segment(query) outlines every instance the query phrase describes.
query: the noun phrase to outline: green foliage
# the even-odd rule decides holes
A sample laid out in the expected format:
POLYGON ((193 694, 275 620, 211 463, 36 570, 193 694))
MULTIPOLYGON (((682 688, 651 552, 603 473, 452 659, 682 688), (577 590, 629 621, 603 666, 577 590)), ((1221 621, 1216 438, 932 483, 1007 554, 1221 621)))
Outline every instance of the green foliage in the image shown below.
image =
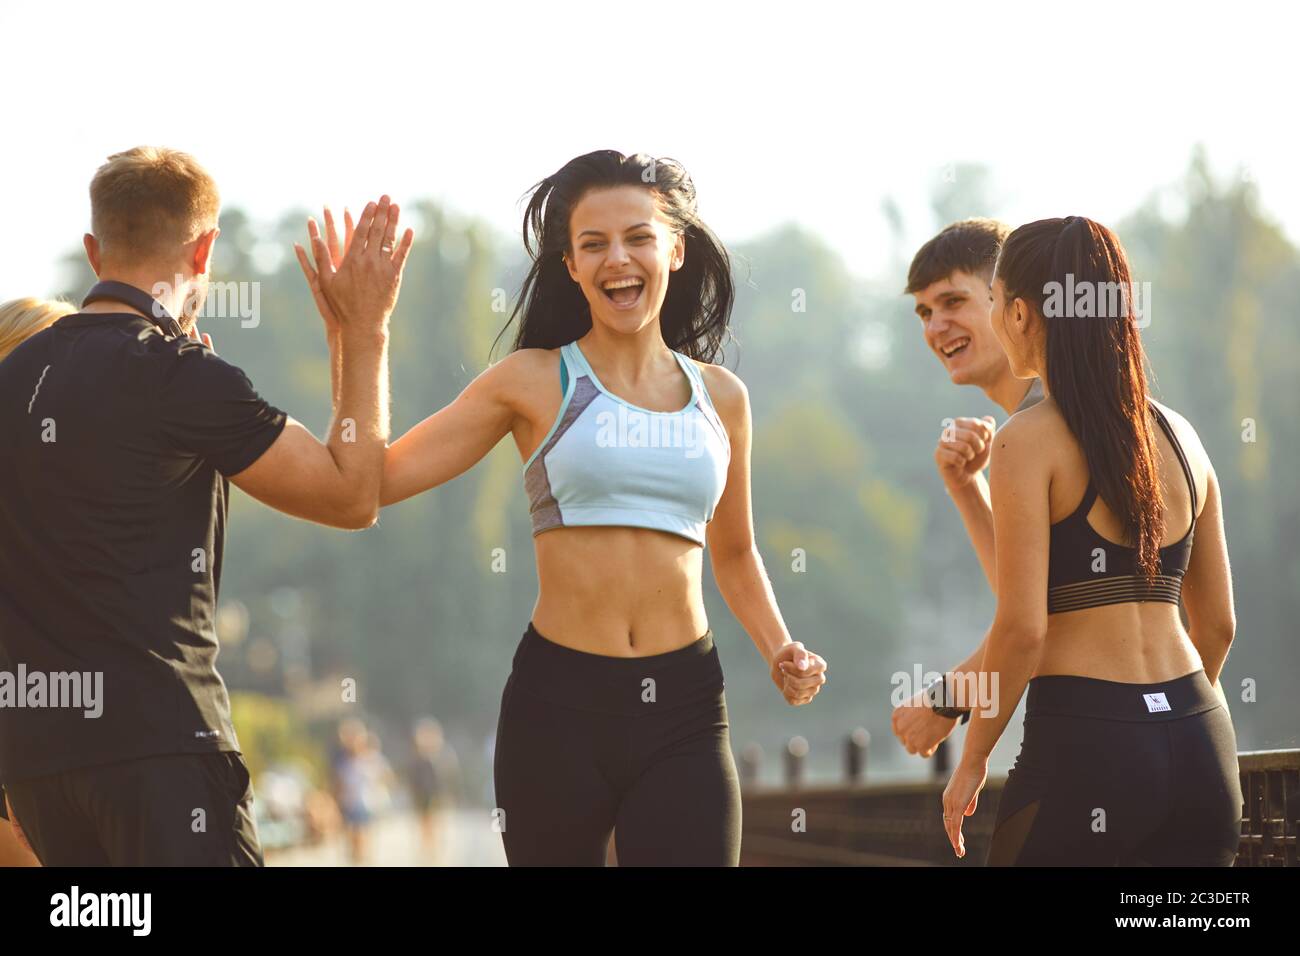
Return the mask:
POLYGON ((319 785, 326 782, 328 770, 325 753, 318 740, 310 735, 305 724, 286 700, 248 692, 232 691, 231 696, 232 717, 240 741, 241 751, 255 782, 267 767, 275 763, 291 762, 310 767, 319 785))

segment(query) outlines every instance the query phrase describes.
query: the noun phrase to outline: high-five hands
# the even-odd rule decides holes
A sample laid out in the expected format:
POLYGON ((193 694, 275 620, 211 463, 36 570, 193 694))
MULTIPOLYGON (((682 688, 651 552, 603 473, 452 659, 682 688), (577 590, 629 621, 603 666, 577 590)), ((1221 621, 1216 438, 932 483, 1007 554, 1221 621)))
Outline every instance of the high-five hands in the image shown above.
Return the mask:
POLYGON ((799 706, 812 700, 826 682, 827 662, 817 654, 806 650, 801 642, 792 642, 783 646, 772 658, 770 671, 772 679, 790 705, 799 706))
POLYGON ((345 238, 341 250, 333 217, 329 210, 325 210, 326 236, 322 237, 313 218, 307 222, 315 268, 308 260, 303 248, 295 243, 295 251, 328 331, 364 331, 381 328, 396 304, 404 265, 413 241, 413 232, 408 228, 398 243, 396 237, 400 208, 386 194, 376 203, 368 203, 354 227, 349 214, 345 212, 345 238))
MULTIPOLYGON (((327 335, 334 336, 339 330, 338 320, 321 290, 316 271, 310 264, 304 249, 295 242, 294 248, 319 312, 325 324, 327 335)), ((324 207, 324 218, 326 229, 326 246, 333 269, 337 271, 351 245, 355 232, 355 225, 349 209, 344 208, 345 234, 341 249, 333 216, 329 207, 324 207)), ((320 235, 315 219, 308 218, 308 229, 310 240, 314 242, 320 235)))

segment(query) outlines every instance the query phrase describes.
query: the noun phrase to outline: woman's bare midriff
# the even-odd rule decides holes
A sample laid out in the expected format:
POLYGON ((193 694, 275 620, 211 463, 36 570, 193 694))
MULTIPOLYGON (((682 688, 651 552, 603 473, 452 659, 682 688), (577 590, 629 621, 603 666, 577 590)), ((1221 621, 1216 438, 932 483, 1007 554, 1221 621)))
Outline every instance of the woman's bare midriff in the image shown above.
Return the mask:
POLYGON ((540 593, 531 618, 535 629, 551 642, 589 653, 617 657, 640 657, 665 653, 690 645, 709 629, 701 591, 703 548, 683 537, 670 533, 630 527, 562 527, 534 536, 540 593))
POLYGON ((1156 683, 1174 679, 1204 668, 1202 660, 1181 622, 1177 606, 1162 601, 1110 605, 1050 615, 1042 654, 1034 676, 1073 675, 1127 683, 1156 683))

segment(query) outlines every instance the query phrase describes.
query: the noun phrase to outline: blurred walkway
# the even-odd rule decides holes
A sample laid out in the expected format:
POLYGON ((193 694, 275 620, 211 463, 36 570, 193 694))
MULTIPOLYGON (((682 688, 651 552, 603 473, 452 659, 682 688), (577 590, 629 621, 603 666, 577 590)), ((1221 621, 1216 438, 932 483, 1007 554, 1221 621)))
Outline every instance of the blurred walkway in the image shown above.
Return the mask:
MULTIPOLYGON (((375 823, 370 832, 368 866, 504 866, 506 862, 501 835, 492 829, 489 809, 460 809, 449 811, 444 817, 438 841, 430 854, 421 849, 419 828, 416 817, 405 814, 395 814, 375 823)), ((340 837, 319 846, 294 848, 280 851, 269 851, 265 854, 267 866, 349 866, 344 839, 340 837)))

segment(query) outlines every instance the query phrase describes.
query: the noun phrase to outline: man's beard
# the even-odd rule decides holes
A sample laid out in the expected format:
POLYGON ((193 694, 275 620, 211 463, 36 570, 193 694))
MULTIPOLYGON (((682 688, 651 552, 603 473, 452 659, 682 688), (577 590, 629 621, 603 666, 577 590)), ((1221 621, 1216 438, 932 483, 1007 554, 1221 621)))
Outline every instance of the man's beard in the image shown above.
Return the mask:
POLYGON ((208 290, 208 281, 205 275, 200 285, 196 279, 196 284, 188 289, 180 307, 179 313, 176 317, 183 332, 188 335, 195 328, 198 318, 202 311, 208 290))

